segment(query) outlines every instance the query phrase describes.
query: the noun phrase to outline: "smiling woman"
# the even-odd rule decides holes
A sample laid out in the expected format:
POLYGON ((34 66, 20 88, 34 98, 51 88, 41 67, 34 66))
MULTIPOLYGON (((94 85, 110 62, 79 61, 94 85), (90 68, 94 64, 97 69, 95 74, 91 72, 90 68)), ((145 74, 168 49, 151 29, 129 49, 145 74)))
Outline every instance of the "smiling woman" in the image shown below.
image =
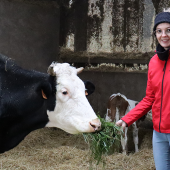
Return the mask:
POLYGON ((162 23, 157 26, 155 31, 156 37, 159 43, 162 47, 164 47, 165 50, 168 50, 170 47, 170 23, 162 23))
POLYGON ((139 102, 137 106, 129 112, 120 120, 117 123, 118 126, 122 126, 125 130, 125 126, 129 126, 144 115, 152 108, 153 126, 154 129, 153 134, 153 152, 155 164, 157 170, 170 170, 170 126, 169 122, 170 116, 170 102, 169 98, 170 88, 170 78, 169 80, 170 74, 169 72, 170 68, 170 11, 166 11, 160 13, 156 16, 153 30, 156 37, 158 41, 158 45, 156 49, 156 53, 151 59, 149 63, 148 76, 146 95, 141 102, 139 102))

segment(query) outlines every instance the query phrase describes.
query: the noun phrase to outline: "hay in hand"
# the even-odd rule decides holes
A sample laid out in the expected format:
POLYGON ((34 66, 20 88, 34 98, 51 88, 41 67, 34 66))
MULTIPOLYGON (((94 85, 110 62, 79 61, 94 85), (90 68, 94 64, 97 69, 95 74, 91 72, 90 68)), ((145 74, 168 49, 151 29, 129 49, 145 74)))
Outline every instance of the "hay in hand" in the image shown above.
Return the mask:
POLYGON ((92 167, 92 162, 95 161, 97 166, 100 162, 104 165, 105 163, 105 157, 103 157, 107 155, 112 151, 110 151, 114 143, 114 146, 118 145, 119 146, 120 144, 121 136, 123 133, 123 132, 120 127, 116 126, 114 122, 108 122, 104 119, 100 117, 99 118, 101 122, 101 130, 93 133, 84 133, 83 135, 86 142, 89 146, 90 152, 90 163, 92 167))

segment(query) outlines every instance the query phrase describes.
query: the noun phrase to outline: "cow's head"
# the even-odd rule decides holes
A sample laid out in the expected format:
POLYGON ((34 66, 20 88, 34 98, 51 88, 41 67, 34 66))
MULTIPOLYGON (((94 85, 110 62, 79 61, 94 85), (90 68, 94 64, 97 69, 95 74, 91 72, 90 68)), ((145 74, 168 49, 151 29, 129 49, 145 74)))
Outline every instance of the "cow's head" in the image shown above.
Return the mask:
POLYGON ((85 86, 83 82, 77 75, 79 73, 84 69, 80 68, 76 69, 76 68, 71 66, 67 63, 59 64, 61 63, 53 63, 49 66, 48 71, 48 73, 53 76, 56 76, 56 104, 54 112, 48 112, 49 120, 51 121, 46 125, 49 127, 56 127, 60 128, 69 133, 73 134, 87 132, 93 132, 100 129, 101 125, 101 123, 94 112, 87 99, 85 93, 85 86))

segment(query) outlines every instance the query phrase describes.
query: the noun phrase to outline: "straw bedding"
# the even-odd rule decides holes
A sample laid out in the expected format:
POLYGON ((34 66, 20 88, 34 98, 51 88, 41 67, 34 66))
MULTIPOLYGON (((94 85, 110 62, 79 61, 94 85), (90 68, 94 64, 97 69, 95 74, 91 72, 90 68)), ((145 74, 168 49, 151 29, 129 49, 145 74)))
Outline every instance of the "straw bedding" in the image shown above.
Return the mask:
MULTIPOLYGON (((20 143, 17 147, 10 151, 0 154, 0 170, 60 170, 89 170, 89 153, 87 144, 86 144, 82 135, 71 135, 59 129, 49 128, 44 128, 30 133, 25 139, 24 141, 20 143)), ((128 155, 124 155, 120 153, 110 154, 112 155, 107 156, 107 164, 105 168, 108 170, 155 170, 154 163, 152 154, 151 143, 151 131, 147 135, 143 136, 143 141, 140 147, 140 152, 136 153, 131 153, 128 155)), ((97 170, 101 170, 103 166, 97 165, 97 170)))

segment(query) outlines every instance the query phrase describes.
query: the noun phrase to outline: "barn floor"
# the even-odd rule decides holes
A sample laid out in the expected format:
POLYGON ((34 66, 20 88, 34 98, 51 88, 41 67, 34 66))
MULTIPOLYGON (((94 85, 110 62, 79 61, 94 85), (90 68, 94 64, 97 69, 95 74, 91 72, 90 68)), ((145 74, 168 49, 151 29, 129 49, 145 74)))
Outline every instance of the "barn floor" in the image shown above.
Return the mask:
MULTIPOLYGON (((88 147, 84 140, 82 135, 71 135, 59 129, 51 128, 45 128, 43 129, 37 130, 31 133, 26 137, 24 141, 20 143, 17 147, 12 150, 7 152, 0 155, 0 170, 88 170, 89 166, 88 147)), ((130 153, 126 156, 120 153, 114 154, 107 156, 107 164, 105 168, 107 170, 155 170, 154 164, 151 145, 151 140, 152 132, 149 132, 143 136, 143 140, 140 146, 140 151, 137 153, 130 153)), ((102 165, 100 165, 95 169, 102 170, 102 165)))

